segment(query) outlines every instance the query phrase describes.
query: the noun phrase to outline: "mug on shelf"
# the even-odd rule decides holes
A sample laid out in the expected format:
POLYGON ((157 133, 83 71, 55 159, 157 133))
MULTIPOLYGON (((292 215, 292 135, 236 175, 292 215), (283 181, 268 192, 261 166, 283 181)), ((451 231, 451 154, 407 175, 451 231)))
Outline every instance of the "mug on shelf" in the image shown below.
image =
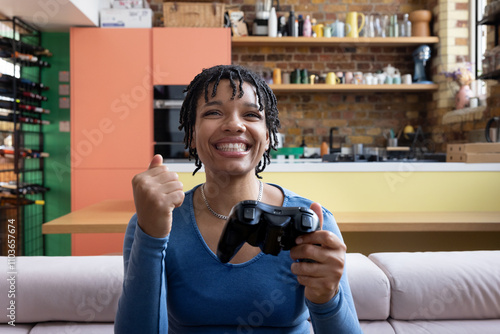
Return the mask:
POLYGON ((326 77, 326 84, 337 84, 341 82, 341 79, 333 72, 328 72, 327 76, 326 77))
POLYGON ((361 72, 354 72, 353 75, 353 82, 351 83, 356 84, 362 84, 363 82, 363 73, 361 72))
POLYGON ((402 83, 405 84, 412 84, 412 78, 411 74, 406 74, 402 76, 402 83))
POLYGON ((313 26, 312 29, 316 35, 316 37, 323 37, 323 29, 324 25, 322 24, 317 24, 313 26))
POLYGON ((323 26, 323 36, 326 37, 332 37, 332 30, 331 26, 325 25, 327 26, 323 26))
POLYGON ((331 24, 332 30, 332 36, 337 37, 345 37, 345 23, 338 20, 335 21, 335 22, 331 24))
POLYGON ((353 72, 346 72, 345 75, 345 81, 344 79, 345 84, 352 84, 353 82, 353 72))

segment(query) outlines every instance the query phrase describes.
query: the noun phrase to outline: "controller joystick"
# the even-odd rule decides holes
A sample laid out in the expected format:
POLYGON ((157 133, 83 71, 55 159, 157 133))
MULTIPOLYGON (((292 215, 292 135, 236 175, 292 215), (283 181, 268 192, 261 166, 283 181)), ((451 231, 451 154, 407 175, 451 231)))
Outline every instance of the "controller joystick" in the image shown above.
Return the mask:
POLYGON ((296 245, 295 241, 298 236, 316 231, 320 229, 319 219, 315 212, 308 208, 304 207, 288 207, 274 206, 251 200, 246 200, 237 204, 232 208, 218 244, 217 255, 221 262, 225 263, 229 262, 242 246, 246 242, 253 246, 260 247, 263 253, 267 254, 278 255, 281 250, 289 250, 296 245))

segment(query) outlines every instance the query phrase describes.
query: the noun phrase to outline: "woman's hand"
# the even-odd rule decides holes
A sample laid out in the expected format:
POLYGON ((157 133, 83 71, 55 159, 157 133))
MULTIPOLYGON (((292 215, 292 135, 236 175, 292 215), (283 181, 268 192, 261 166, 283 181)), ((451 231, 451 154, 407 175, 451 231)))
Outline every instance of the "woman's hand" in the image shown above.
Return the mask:
MULTIPOLYGON (((341 277, 343 272, 346 250, 346 245, 332 232, 323 230, 320 230, 298 237, 296 241, 297 245, 291 249, 290 255, 294 260, 303 259, 309 259, 315 262, 296 262, 292 264, 291 269, 292 273, 296 275, 299 283, 305 286, 305 296, 309 301, 319 304, 325 303, 334 297, 338 290, 341 277)), ((323 217, 321 207, 318 203, 312 203, 311 208, 319 217, 321 229, 323 224, 323 217)))
POLYGON ((172 224, 172 211, 183 203, 184 197, 183 185, 178 179, 177 173, 169 171, 167 167, 162 164, 163 160, 162 155, 155 155, 146 171, 139 174, 135 175, 132 181, 134 201, 138 218, 138 224, 144 232, 153 237, 160 238, 167 236, 170 232, 172 224))

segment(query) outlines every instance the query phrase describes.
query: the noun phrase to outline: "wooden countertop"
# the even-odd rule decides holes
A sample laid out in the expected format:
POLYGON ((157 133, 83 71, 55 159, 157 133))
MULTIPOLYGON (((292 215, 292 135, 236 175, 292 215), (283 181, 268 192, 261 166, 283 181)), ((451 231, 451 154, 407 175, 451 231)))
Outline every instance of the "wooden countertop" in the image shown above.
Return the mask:
MULTIPOLYGON (((500 231, 500 211, 492 212, 336 212, 334 215, 342 232, 485 232, 500 231)), ((107 200, 75 211, 42 225, 42 234, 92 233, 124 233, 131 217, 135 212, 134 201, 114 200, 107 200)))

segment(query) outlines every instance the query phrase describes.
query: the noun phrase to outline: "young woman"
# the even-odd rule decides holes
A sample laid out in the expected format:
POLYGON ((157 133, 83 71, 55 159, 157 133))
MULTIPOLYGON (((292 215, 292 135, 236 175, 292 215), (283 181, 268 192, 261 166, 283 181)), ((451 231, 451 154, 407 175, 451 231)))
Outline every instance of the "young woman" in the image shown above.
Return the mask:
POLYGON ((186 192, 176 173, 169 171, 158 155, 153 158, 148 170, 135 176, 132 182, 136 212, 129 223, 124 242, 124 284, 115 323, 115 333, 309 333, 311 322, 315 333, 361 333, 350 290, 344 270, 346 248, 332 214, 326 209, 277 185, 261 183, 259 175, 270 161, 269 152, 275 148, 279 124, 276 98, 265 82, 254 73, 242 67, 227 65, 206 69, 196 76, 186 89, 187 93, 181 112, 180 129, 184 129, 186 147, 195 161, 195 173, 204 165, 206 182, 186 192), (234 205, 243 200, 255 200, 276 206, 293 207, 309 207, 318 214, 323 229, 297 238, 297 245, 289 251, 282 251, 276 256, 262 253, 260 249, 246 243, 228 263, 222 263, 215 254, 218 242, 230 211, 234 205), (297 261, 304 258, 315 260, 311 262, 297 261))

